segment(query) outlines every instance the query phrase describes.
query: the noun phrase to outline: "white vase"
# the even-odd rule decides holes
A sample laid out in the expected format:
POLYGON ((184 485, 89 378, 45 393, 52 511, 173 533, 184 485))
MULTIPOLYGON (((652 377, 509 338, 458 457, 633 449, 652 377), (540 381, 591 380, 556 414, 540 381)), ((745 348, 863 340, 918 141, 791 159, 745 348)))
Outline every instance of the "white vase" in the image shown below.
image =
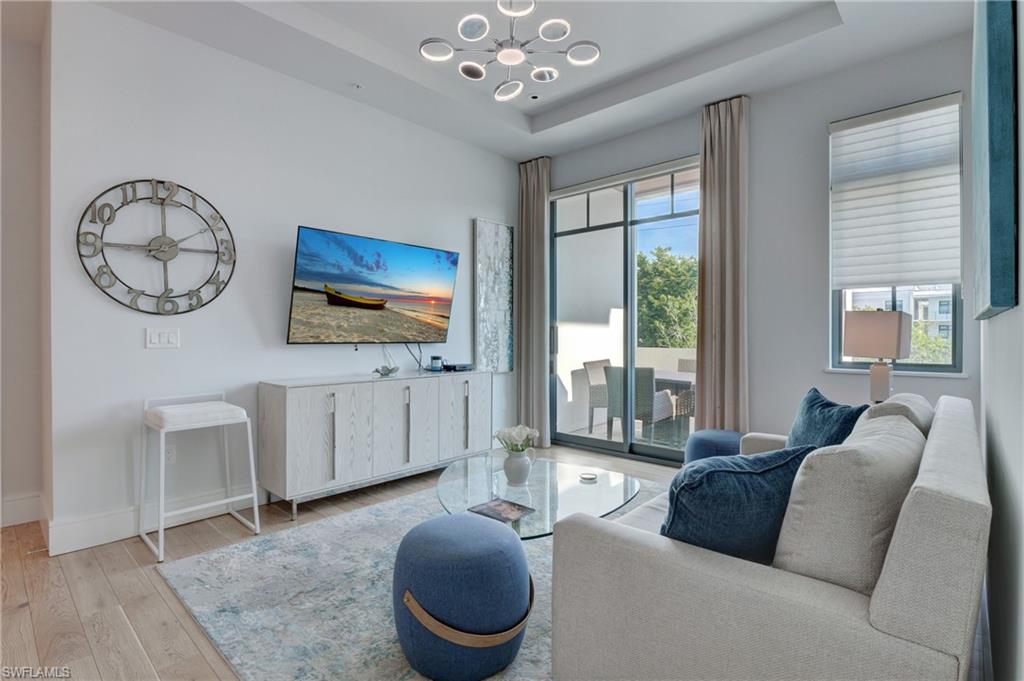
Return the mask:
POLYGON ((522 486, 526 484, 532 468, 531 449, 521 452, 516 452, 506 451, 507 455, 503 465, 508 485, 513 486, 522 486))

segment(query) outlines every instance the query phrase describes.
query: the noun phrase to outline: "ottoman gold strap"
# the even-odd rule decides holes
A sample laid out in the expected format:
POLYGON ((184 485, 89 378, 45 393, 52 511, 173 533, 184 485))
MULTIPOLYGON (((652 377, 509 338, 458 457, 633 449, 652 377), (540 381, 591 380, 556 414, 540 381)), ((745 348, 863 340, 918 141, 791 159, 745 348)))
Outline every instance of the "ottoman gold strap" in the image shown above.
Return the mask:
POLYGON ((404 603, 416 620, 432 633, 445 640, 460 646, 475 648, 485 648, 494 647, 505 643, 516 637, 524 628, 533 609, 535 593, 533 579, 530 575, 530 594, 528 611, 521 621, 511 628, 503 632, 483 635, 465 632, 451 627, 436 619, 422 607, 409 590, 404 591, 403 599, 404 603))

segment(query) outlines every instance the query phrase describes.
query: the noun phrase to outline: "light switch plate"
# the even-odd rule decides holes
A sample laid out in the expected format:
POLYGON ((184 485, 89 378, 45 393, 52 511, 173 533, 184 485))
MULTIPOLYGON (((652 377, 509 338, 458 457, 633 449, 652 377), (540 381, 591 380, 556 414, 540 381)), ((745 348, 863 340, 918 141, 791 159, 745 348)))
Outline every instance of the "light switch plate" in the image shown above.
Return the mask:
POLYGON ((181 347, 181 338, 180 329, 176 328, 147 328, 145 338, 145 347, 148 349, 177 349, 181 347))

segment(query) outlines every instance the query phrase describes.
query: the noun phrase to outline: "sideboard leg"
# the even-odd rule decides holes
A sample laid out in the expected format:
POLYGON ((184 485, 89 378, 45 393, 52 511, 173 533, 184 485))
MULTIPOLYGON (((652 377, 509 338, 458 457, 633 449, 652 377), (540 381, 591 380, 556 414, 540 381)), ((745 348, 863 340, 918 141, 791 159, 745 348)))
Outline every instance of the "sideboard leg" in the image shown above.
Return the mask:
POLYGON ((293 522, 297 520, 298 512, 298 505, 296 500, 292 500, 291 505, 291 519, 293 522))

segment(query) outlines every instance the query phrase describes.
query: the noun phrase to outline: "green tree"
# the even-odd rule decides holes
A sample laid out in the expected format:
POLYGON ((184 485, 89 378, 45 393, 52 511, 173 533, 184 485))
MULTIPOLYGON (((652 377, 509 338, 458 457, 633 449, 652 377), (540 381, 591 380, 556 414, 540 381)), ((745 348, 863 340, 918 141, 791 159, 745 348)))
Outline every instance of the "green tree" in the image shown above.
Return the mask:
POLYGON ((659 247, 650 253, 637 253, 636 297, 637 301, 637 339, 639 347, 676 348, 690 348, 696 346, 697 334, 697 295, 698 265, 696 257, 674 255, 668 247, 659 247))
POLYGON ((950 339, 929 333, 929 323, 915 321, 912 325, 911 350, 911 356, 901 362, 908 363, 937 364, 948 364, 952 362, 952 344, 950 339))

